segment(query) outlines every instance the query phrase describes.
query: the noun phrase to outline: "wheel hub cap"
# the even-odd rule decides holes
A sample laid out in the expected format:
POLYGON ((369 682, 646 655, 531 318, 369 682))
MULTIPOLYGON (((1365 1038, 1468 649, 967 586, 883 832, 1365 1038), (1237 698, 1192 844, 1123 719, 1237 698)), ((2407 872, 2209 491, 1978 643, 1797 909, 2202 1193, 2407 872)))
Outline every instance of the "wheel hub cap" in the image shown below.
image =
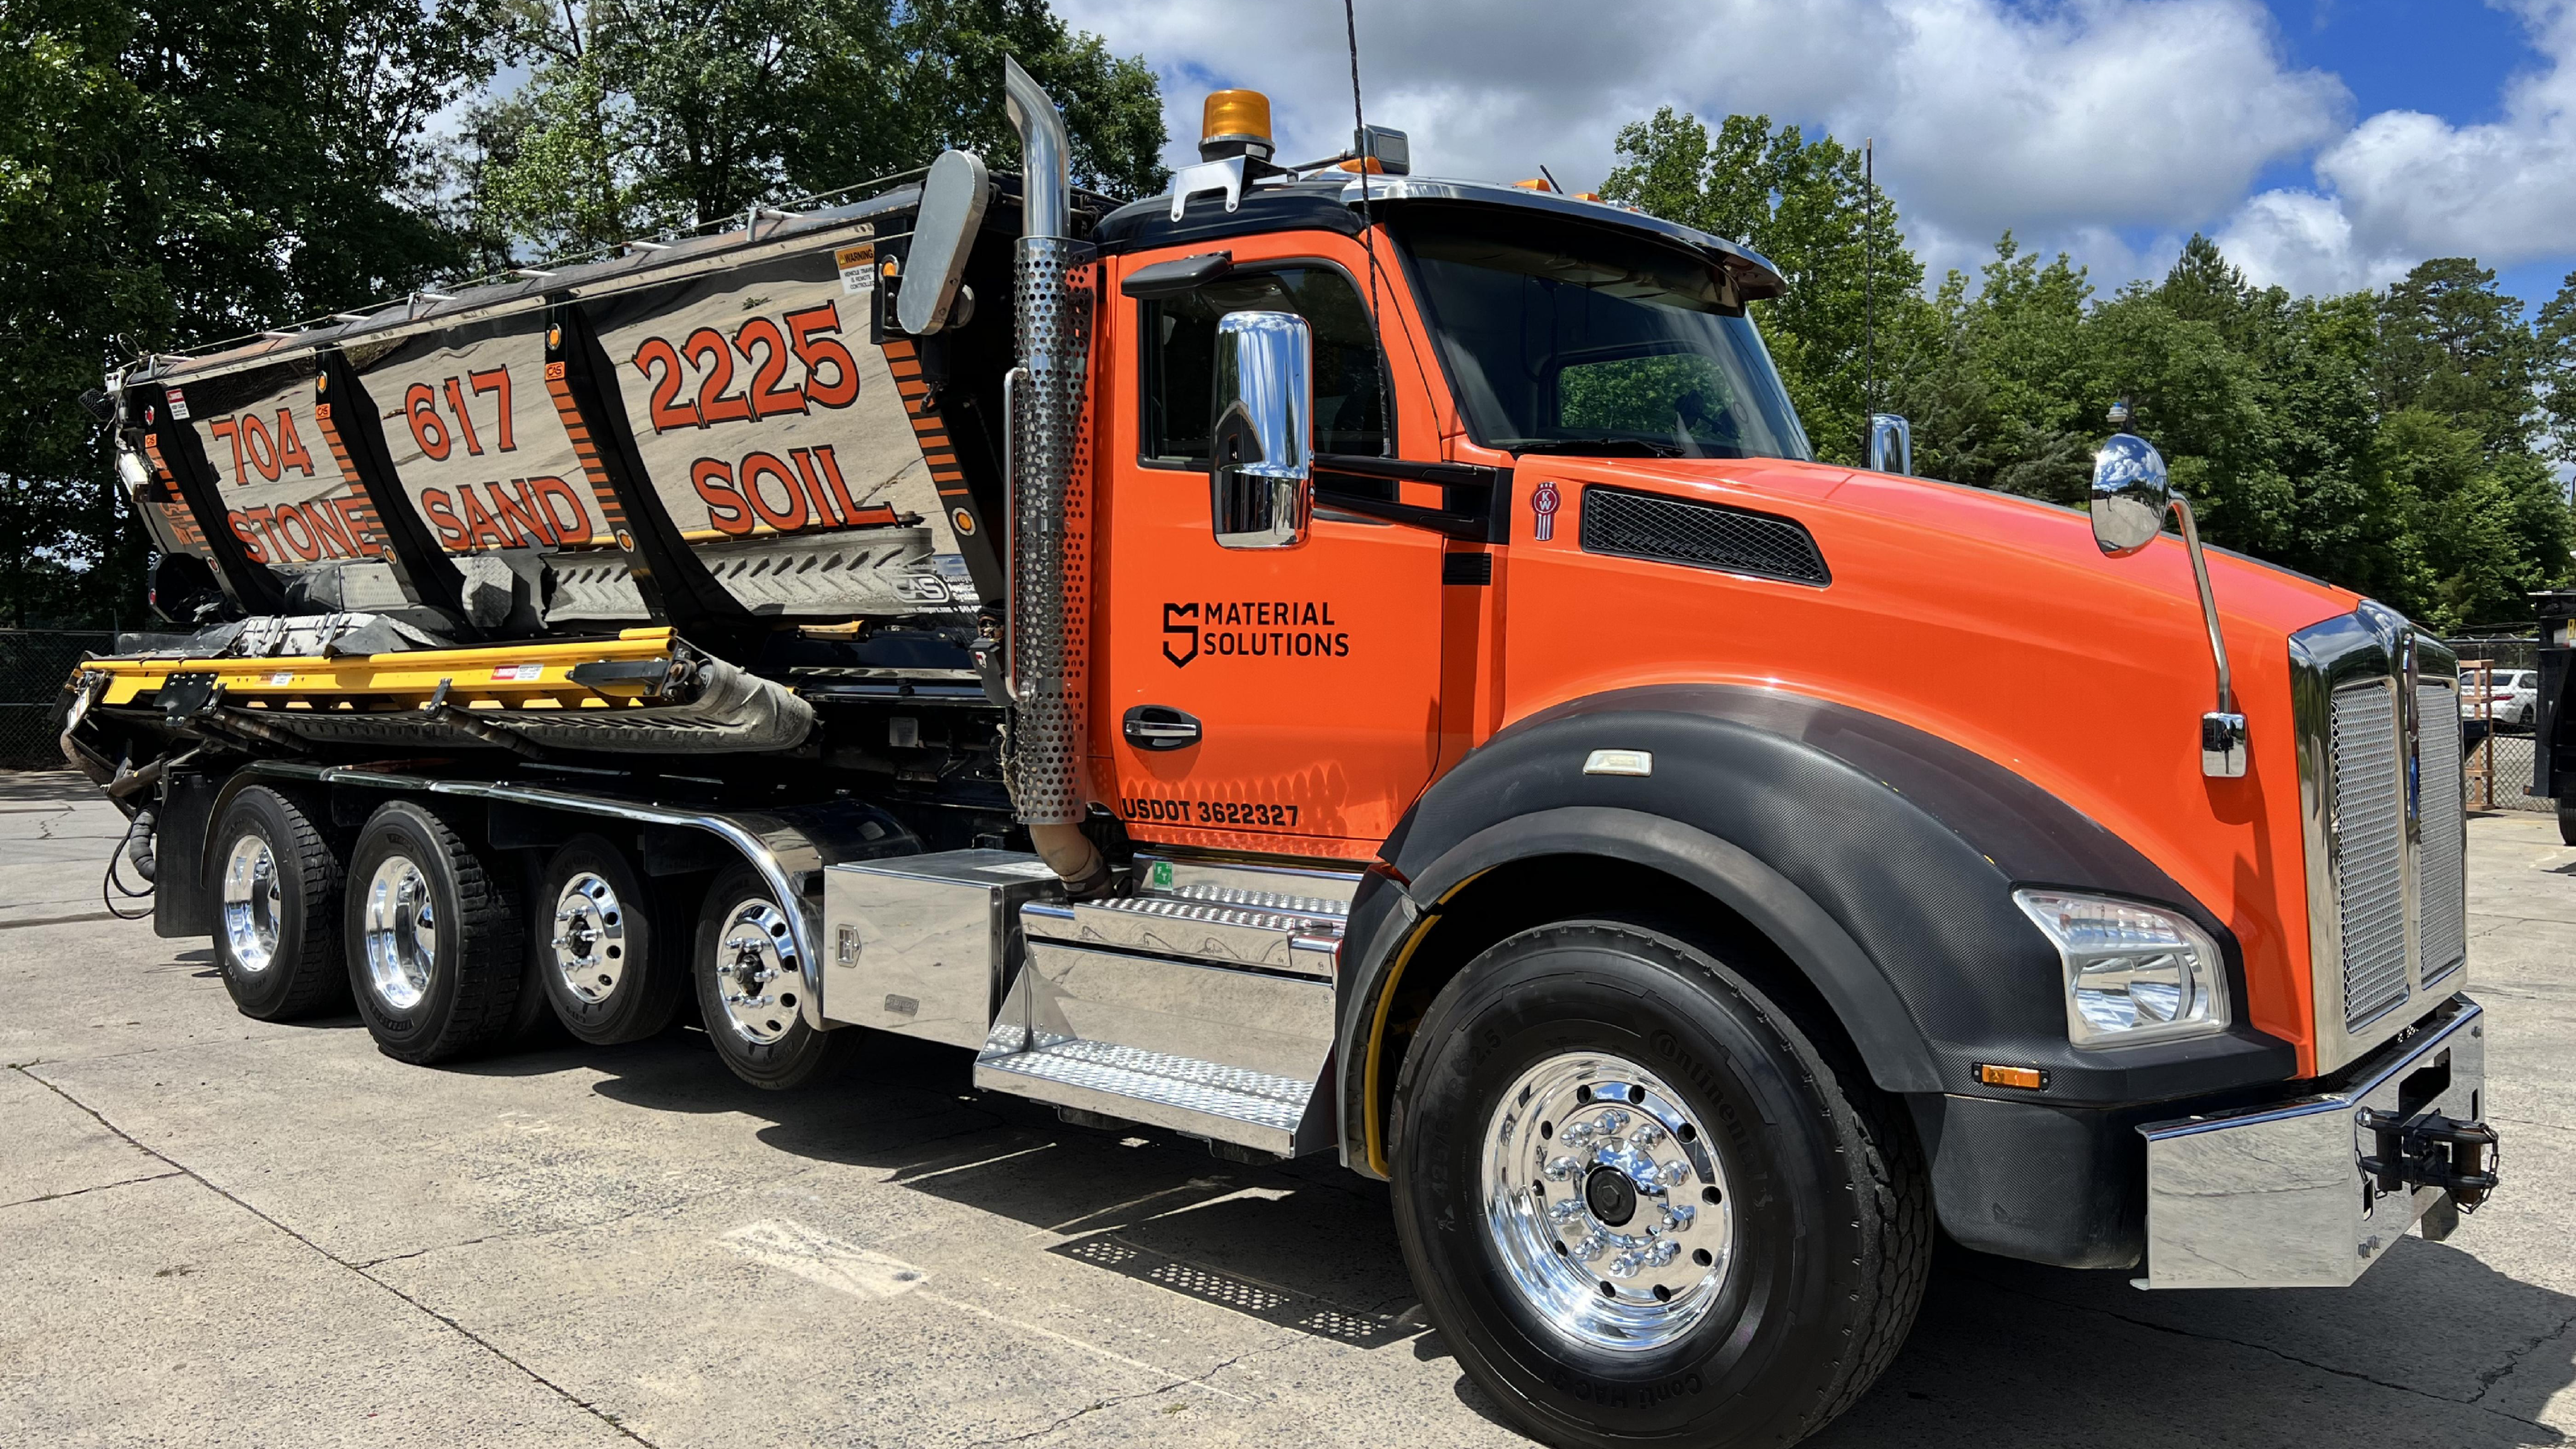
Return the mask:
POLYGON ((741 1039, 760 1046, 774 1043, 786 1035, 796 1022, 803 982, 799 959, 787 918, 775 904, 763 897, 742 901, 727 912, 718 947, 717 981, 728 1023, 741 1039))
POLYGON ((228 853, 221 892, 224 931, 229 955, 244 972, 255 975, 267 970, 275 958, 283 910, 282 891, 276 860, 266 840, 255 834, 246 834, 235 841, 228 853))
POLYGON ((1594 1167, 1585 1180, 1584 1192, 1586 1204, 1594 1218, 1609 1227, 1623 1227, 1635 1216, 1638 1200, 1638 1191, 1620 1170, 1606 1163, 1594 1167))
POLYGON ((1524 1072, 1500 1101, 1486 1128, 1483 1156, 1483 1222, 1505 1276, 1548 1328, 1577 1343, 1613 1350, 1646 1351, 1671 1343, 1698 1322, 1719 1298, 1731 1266, 1733 1224, 1723 1174, 1704 1131, 1680 1095, 1647 1069, 1606 1053, 1567 1053, 1545 1059, 1524 1072))
POLYGON ((605 999, 617 989, 627 962, 626 919, 623 904, 605 878, 585 871, 569 879, 560 891, 554 916, 557 930, 551 942, 554 963, 568 990, 583 1002, 596 1003, 605 999))
POLYGON ((380 863, 369 880, 363 901, 362 926, 370 990, 389 1008, 406 1011, 419 1004, 428 990, 437 947, 437 932, 429 882, 420 867, 408 857, 393 854, 380 863))

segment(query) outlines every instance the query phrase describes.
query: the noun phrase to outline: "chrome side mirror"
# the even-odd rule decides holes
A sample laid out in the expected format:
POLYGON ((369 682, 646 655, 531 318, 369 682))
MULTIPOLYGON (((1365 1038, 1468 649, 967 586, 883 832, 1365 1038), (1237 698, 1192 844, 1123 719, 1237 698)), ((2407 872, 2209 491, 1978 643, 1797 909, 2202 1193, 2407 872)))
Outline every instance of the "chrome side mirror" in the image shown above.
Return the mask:
POLYGON ((2122 558, 2142 550, 2162 532, 2166 516, 2177 500, 2166 463, 2154 446, 2136 435, 2121 433, 2110 438, 2097 453, 2090 495, 2090 514, 2097 544, 2105 555, 2122 558))
POLYGON ((1311 327, 1304 317, 1284 312, 1242 311, 1224 315, 1217 323, 1210 477, 1215 542, 1229 549, 1293 548, 1305 542, 1311 514, 1313 354, 1311 327))
POLYGON ((986 165, 975 154, 951 149, 940 153, 924 179, 910 246, 895 301, 896 318, 906 333, 928 336, 955 322, 962 325, 971 311, 971 293, 959 308, 962 277, 991 195, 986 165))
POLYGON ((1909 422, 1904 416, 1888 413, 1878 413, 1871 416, 1868 438, 1868 468, 1872 471, 1912 476, 1913 472, 1909 422))

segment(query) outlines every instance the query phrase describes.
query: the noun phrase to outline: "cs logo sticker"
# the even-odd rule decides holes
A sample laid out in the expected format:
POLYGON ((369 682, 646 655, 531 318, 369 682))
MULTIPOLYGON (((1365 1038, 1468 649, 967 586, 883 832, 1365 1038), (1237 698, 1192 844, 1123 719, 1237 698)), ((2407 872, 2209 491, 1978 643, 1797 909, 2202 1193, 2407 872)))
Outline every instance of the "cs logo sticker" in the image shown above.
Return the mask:
POLYGON ((1199 602, 1193 601, 1185 603, 1167 603, 1163 605, 1164 618, 1163 631, 1166 636, 1161 650, 1168 660, 1177 667, 1186 666, 1200 654, 1199 602), (1186 650, 1176 650, 1175 642, 1186 640, 1186 650))

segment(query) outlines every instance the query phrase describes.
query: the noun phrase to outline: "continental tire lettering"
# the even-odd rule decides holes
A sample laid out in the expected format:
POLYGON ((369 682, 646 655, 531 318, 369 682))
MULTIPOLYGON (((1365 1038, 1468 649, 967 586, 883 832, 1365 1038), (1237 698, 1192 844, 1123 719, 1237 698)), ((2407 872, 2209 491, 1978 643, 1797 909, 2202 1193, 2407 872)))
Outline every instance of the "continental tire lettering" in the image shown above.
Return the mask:
POLYGON ((1650 1406, 1701 1394, 1705 1383, 1696 1371, 1650 1384, 1632 1385, 1600 1381, 1558 1365, 1551 1377, 1552 1385, 1570 1398, 1597 1407, 1619 1409, 1650 1406))
POLYGON ((1696 1087, 1715 1105, 1717 1117, 1727 1132, 1730 1141, 1741 1143, 1749 1138, 1748 1128, 1722 1078, 1696 1054, 1688 1050, 1670 1030, 1658 1028, 1648 1038, 1648 1051, 1671 1070, 1696 1087))

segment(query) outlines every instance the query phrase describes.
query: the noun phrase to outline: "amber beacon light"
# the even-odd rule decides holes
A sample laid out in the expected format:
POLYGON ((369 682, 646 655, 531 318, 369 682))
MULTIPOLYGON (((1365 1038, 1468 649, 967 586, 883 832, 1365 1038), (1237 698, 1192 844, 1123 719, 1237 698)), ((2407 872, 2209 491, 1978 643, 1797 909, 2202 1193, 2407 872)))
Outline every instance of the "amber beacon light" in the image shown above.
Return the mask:
POLYGON ((1210 92, 1204 103, 1202 134, 1199 149, 1203 160, 1214 161, 1244 154, 1265 161, 1273 155, 1270 102, 1265 93, 1246 89, 1232 89, 1210 92))

